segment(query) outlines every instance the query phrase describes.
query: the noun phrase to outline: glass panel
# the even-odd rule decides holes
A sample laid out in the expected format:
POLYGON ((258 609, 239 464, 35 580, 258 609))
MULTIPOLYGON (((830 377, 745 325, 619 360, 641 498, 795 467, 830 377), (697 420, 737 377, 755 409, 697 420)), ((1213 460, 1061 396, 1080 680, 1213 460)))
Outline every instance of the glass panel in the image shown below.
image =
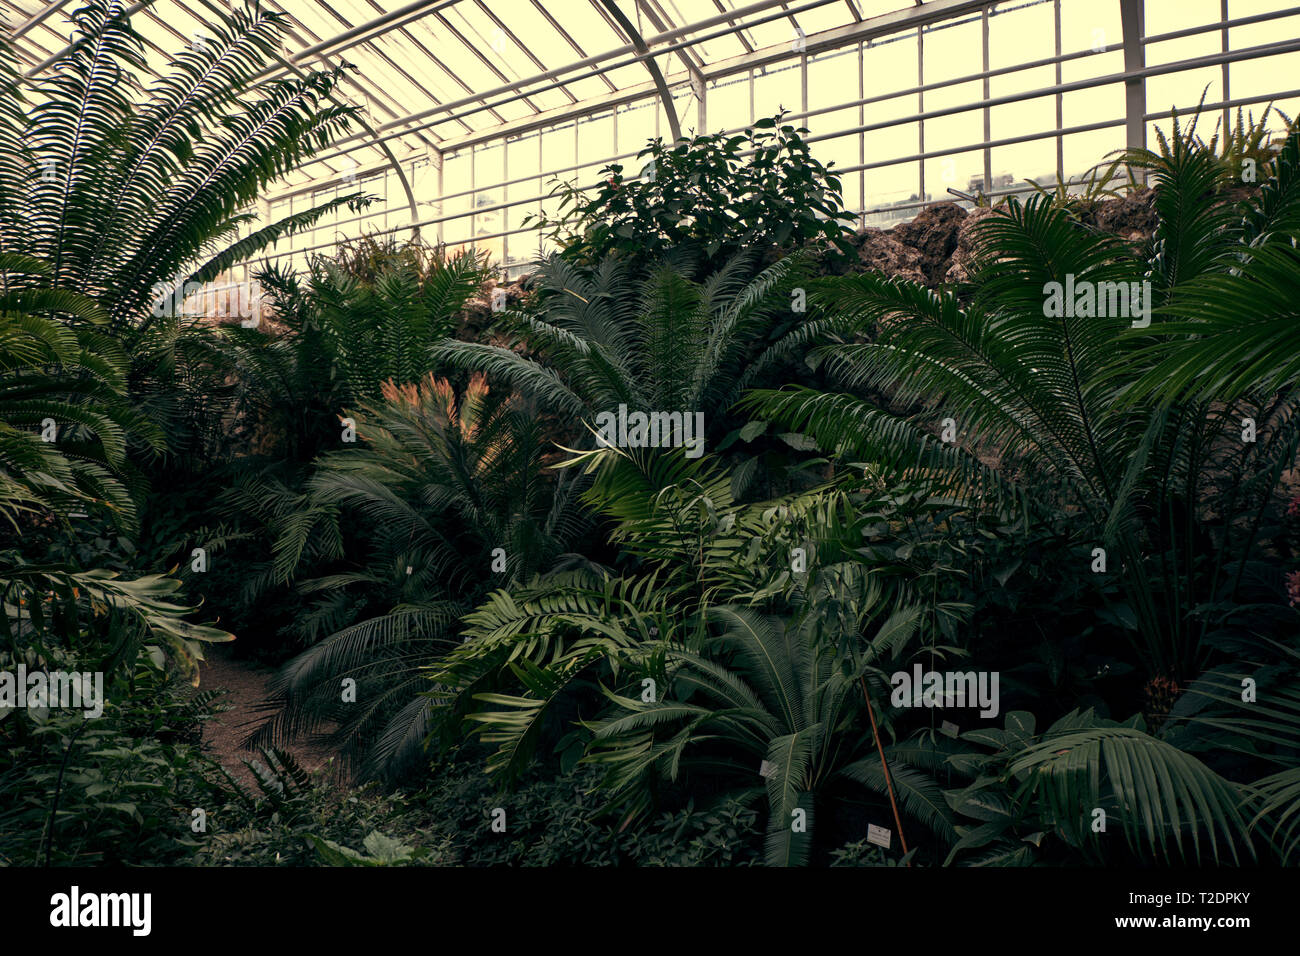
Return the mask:
POLYGON ((544 178, 549 179, 558 173, 563 179, 572 176, 570 168, 576 165, 577 161, 575 141, 575 127, 572 123, 543 130, 541 134, 541 147, 542 151, 541 168, 544 178))
POLYGON ((1107 154, 1115 150, 1125 148, 1125 130, 1122 124, 1111 129, 1071 134, 1064 137, 1063 147, 1064 155, 1064 167, 1069 179, 1077 182, 1087 174, 1091 169, 1104 160, 1107 154))
MULTIPOLYGON (((1061 0, 1061 22, 1062 52, 1066 53, 1087 50, 1122 50, 1123 36, 1119 3, 1098 3, 1094 0, 1061 0)), ((1091 68, 1101 71, 1101 63, 1096 63, 1091 68)))
POLYGON ((755 119, 773 116, 782 109, 794 113, 802 111, 802 87, 801 68, 788 64, 774 65, 754 72, 754 107, 755 119))
MULTIPOLYGON (((645 148, 650 140, 654 139, 658 134, 658 103, 650 100, 631 107, 620 108, 617 119, 619 151, 636 153, 645 148)), ((635 174, 640 172, 640 163, 630 160, 625 163, 625 174, 635 174)))
MULTIPOLYGON (((1284 88, 1295 89, 1298 84, 1293 79, 1300 74, 1300 53, 1289 53, 1240 61, 1230 65, 1229 87, 1232 99, 1263 97, 1264 101, 1248 107, 1258 119, 1274 93, 1284 88)), ((1230 28, 1229 33, 1229 49, 1234 50, 1271 43, 1280 39, 1300 36, 1300 16, 1291 16, 1245 26, 1230 28)), ((1231 17, 1241 17, 1295 6, 1288 0, 1230 0, 1229 11, 1231 17)), ((1300 97, 1274 100, 1274 106, 1294 119, 1300 112, 1300 97)), ((1275 111, 1269 115, 1270 128, 1281 131, 1284 124, 1275 111)), ((1231 120, 1235 126, 1237 112, 1234 108, 1231 120)))
POLYGON ((615 154, 614 135, 614 120, 612 111, 578 121, 578 161, 593 164, 574 174, 573 178, 584 184, 595 179, 601 166, 615 154))
POLYGON ((707 94, 707 108, 709 127, 714 131, 724 130, 729 131, 746 127, 752 122, 750 94, 750 79, 748 71, 728 78, 709 86, 707 94))

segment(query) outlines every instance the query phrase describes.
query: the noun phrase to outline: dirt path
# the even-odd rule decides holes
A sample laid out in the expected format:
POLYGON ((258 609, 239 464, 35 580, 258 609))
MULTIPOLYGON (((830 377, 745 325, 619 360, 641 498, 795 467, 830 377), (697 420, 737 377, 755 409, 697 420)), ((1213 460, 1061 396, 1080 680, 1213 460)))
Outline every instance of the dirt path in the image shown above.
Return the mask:
MULTIPOLYGON (((246 737, 269 720, 271 713, 255 709, 268 698, 268 684, 275 672, 270 668, 233 657, 230 651, 220 646, 206 649, 207 660, 200 664, 200 690, 225 690, 217 704, 230 709, 218 713, 204 725, 203 742, 210 752, 239 782, 256 787, 254 775, 241 761, 261 757, 242 745, 246 737)), ((298 739, 281 748, 292 754, 307 771, 315 771, 337 756, 330 747, 310 740, 298 739)))

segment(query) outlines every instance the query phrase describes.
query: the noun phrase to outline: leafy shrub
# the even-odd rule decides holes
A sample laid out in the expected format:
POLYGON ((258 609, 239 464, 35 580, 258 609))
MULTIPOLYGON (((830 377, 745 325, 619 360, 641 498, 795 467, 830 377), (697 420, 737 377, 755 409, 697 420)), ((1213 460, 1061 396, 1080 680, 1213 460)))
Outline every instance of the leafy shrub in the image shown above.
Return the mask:
POLYGON ((250 789, 222 770, 216 775, 216 799, 208 815, 208 832, 195 839, 192 862, 199 865, 263 866, 362 865, 366 863, 403 864, 447 862, 447 852, 441 845, 442 836, 415 828, 416 816, 402 794, 382 794, 372 783, 344 791, 330 781, 328 766, 311 773, 304 770, 291 755, 276 749, 265 749, 244 763, 254 771, 255 789, 250 789), (365 855, 349 848, 353 845, 363 846, 365 855))
POLYGON ((761 834, 754 811, 737 802, 725 802, 706 810, 691 805, 664 814, 642 828, 624 828, 620 820, 603 814, 604 800, 594 792, 600 774, 586 767, 554 777, 535 770, 510 791, 501 793, 487 775, 472 765, 461 763, 440 767, 421 797, 421 813, 454 837, 454 863, 470 866, 714 866, 753 865, 761 856, 761 834), (505 809, 506 832, 493 832, 493 809, 505 809))
MULTIPOLYGON (((204 694, 185 701, 167 692, 168 678, 143 655, 131 682, 106 683, 104 715, 88 720, 80 710, 0 709, 0 865, 173 865, 186 862, 192 849, 191 810, 209 805, 208 763, 197 748, 198 729, 213 696, 204 694)), ((27 656, 30 665, 69 670, 82 669, 70 654, 55 651, 42 657, 27 656)), ((14 659, 0 651, 0 669, 12 669, 14 659)))
POLYGON ((804 137, 809 130, 782 123, 783 112, 735 135, 702 135, 670 145, 657 138, 636 155, 642 169, 629 176, 619 162, 605 167, 594 190, 570 183, 557 186, 562 213, 555 219, 540 217, 539 226, 562 246, 564 258, 591 264, 613 254, 642 262, 683 246, 698 246, 710 262, 722 262, 741 250, 771 247, 790 249, 819 240, 847 251, 842 223, 855 218, 844 210, 840 178, 814 157, 804 137))

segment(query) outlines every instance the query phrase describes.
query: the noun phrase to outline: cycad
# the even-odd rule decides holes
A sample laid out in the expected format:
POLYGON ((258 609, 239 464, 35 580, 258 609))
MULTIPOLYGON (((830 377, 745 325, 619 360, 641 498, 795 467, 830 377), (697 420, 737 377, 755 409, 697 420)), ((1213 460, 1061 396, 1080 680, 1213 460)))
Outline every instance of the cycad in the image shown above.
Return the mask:
POLYGON ((962 733, 960 743, 930 752, 941 760, 934 767, 946 767, 973 781, 945 795, 962 822, 947 861, 971 865, 1026 865, 1063 848, 1094 863, 1121 860, 1124 847, 1133 859, 1151 862, 1241 863, 1256 856, 1248 817, 1249 790, 1225 780, 1193 756, 1144 731, 1139 718, 1122 723, 1097 717, 1091 712, 1070 712, 1039 734, 1033 714, 1014 711, 1005 716, 1005 729, 979 729, 962 733), (1110 838, 1118 830, 1122 841, 1110 838))
MULTIPOLYGON (((590 724, 594 736, 586 759, 606 769, 605 785, 616 803, 636 811, 645 809, 657 781, 708 782, 741 797, 766 793, 768 809, 766 860, 770 866, 806 865, 814 844, 817 793, 841 776, 883 793, 888 789, 860 708, 865 705, 850 669, 843 668, 836 652, 837 636, 826 633, 832 619, 812 588, 807 600, 788 617, 769 615, 750 608, 718 606, 707 614, 717 631, 700 652, 669 651, 666 663, 667 686, 651 699, 608 693, 615 707, 603 718, 590 724)), ((934 783, 908 771, 891 774, 890 783, 901 795, 907 812, 944 837, 952 833, 948 812, 934 783)))
MULTIPOLYGON (((809 389, 750 393, 743 406, 817 438, 823 448, 893 463, 917 462, 952 475, 941 488, 969 488, 972 474, 997 469, 1004 480, 985 484, 995 491, 1012 480, 1043 509, 1061 508, 1080 516, 1080 539, 1110 552, 1138 628, 1134 639, 1152 672, 1186 681, 1205 665, 1203 638, 1213 619, 1199 609, 1230 594, 1242 577, 1257 525, 1234 520, 1261 510, 1300 439, 1293 398, 1275 398, 1260 389, 1211 392, 1235 402, 1216 405, 1171 383, 1183 400, 1175 405, 1139 400, 1153 380, 1183 361, 1181 354, 1157 365, 1164 349, 1183 349, 1190 325, 1166 318, 1245 308, 1247 292, 1264 290, 1268 316, 1289 316, 1278 291, 1294 277, 1280 265, 1289 248, 1290 190, 1281 184, 1292 175, 1284 152, 1274 181, 1253 199, 1259 235, 1273 235, 1259 250, 1242 252, 1243 219, 1218 193, 1224 175, 1217 157, 1183 138, 1163 157, 1147 157, 1157 174, 1158 229, 1152 249, 1136 251, 1090 229, 1039 196, 983 220, 971 299, 872 274, 827 280, 813 295, 823 308, 857 318, 870 341, 819 348, 813 354, 856 393, 832 397, 809 389), (1151 326, 1131 313, 1084 317, 1045 308, 1049 282, 1065 283, 1070 275, 1074 282, 1150 283, 1151 326), (980 465, 909 435, 917 426, 938 432, 941 419, 950 419, 960 444, 981 457, 980 465), (861 399, 861 389, 881 390, 901 403, 927 400, 923 412, 904 420, 861 399), (1259 442, 1236 442, 1243 416, 1259 424, 1259 442), (1210 527, 1201 504, 1212 495, 1227 524, 1210 527)), ((1258 381, 1274 387, 1289 373, 1279 371, 1258 381)))
POLYGON ((381 245, 372 241, 362 244, 371 250, 362 269, 355 250, 341 250, 335 257, 315 256, 304 274, 285 268, 270 268, 257 275, 267 295, 272 318, 286 328, 274 337, 235 327, 226 327, 227 354, 241 381, 236 402, 282 442, 276 454, 302 464, 332 445, 341 411, 360 402, 378 400, 384 383, 410 384, 420 381, 431 367, 428 348, 454 331, 460 310, 481 286, 487 272, 482 257, 467 252, 449 257, 416 245, 381 245))
POLYGON ((356 193, 257 228, 242 240, 233 237, 255 217, 243 210, 271 183, 349 128, 356 109, 329 102, 338 71, 277 80, 255 89, 250 81, 275 60, 286 18, 253 5, 210 22, 211 35, 177 53, 160 79, 144 87, 144 43, 130 27, 130 13, 104 0, 90 0, 73 14, 74 42, 48 70, 34 79, 30 108, 17 107, 23 87, 11 50, 0 51, 7 109, 0 111, 0 234, 6 247, 45 258, 51 265, 50 285, 92 295, 102 303, 115 334, 138 334, 153 323, 156 303, 190 283, 205 283, 284 236, 313 224, 333 208, 362 199, 356 193))
POLYGON ((113 571, 72 567, 43 556, 35 561, 18 557, 13 548, 46 546, 71 529, 70 520, 79 508, 83 518, 106 518, 124 533, 136 529, 136 512, 128 484, 127 453, 130 440, 159 448, 162 435, 130 405, 126 395, 126 358, 113 339, 98 331, 108 320, 102 310, 84 295, 46 285, 50 270, 42 261, 10 252, 0 255, 0 485, 0 633, 12 650, 62 648, 80 655, 95 655, 94 663, 112 676, 120 663, 132 668, 145 645, 166 647, 184 675, 195 680, 204 642, 233 640, 229 633, 183 620, 189 609, 171 600, 181 582, 155 574, 124 581, 113 571))
MULTIPOLYGON (((578 570, 494 593, 465 619, 465 639, 431 675, 446 727, 453 732, 464 720, 496 749, 487 767, 509 782, 557 740, 566 751, 582 749, 587 735, 570 733, 573 718, 601 706, 598 688, 609 687, 620 729, 617 739, 590 741, 592 759, 608 760, 616 804, 639 811, 650 807, 660 777, 685 780, 691 767, 711 773, 709 734, 720 733, 731 756, 752 751, 753 766, 731 767, 724 784, 758 796, 763 782, 755 774, 770 745, 789 744, 787 784, 774 799, 773 859, 801 860, 807 847, 789 825, 793 809, 813 810, 795 781, 825 781, 829 772, 805 767, 806 744, 819 734, 818 746, 844 745, 854 756, 835 757, 834 766, 874 791, 887 792, 876 755, 859 747, 866 725, 856 674, 879 682, 892 662, 903 659, 923 640, 938 641, 964 609, 935 599, 950 589, 941 569, 926 570, 926 544, 911 540, 908 561, 890 566, 872 550, 893 520, 904 535, 924 522, 925 508, 897 506, 898 489, 876 499, 854 494, 850 482, 770 501, 741 504, 732 499, 730 476, 711 459, 689 460, 680 453, 655 455, 605 447, 583 453, 565 464, 588 468, 594 478, 584 497, 600 516, 613 521, 611 536, 621 547, 626 568, 618 578, 603 569, 578 570), (778 716, 735 717, 732 700, 719 693, 688 698, 667 692, 673 673, 734 668, 742 683, 755 660, 737 663, 713 641, 722 629, 761 656, 769 639, 798 658, 762 678, 774 697, 762 705, 778 716), (799 728, 779 688, 797 686, 809 707, 818 710, 823 680, 833 682, 836 701, 851 690, 856 722, 786 739, 799 728), (773 728, 784 719, 794 728, 757 740, 738 724, 773 728)), ((933 808, 944 806, 933 784, 906 774, 893 782, 907 811, 929 827, 944 827, 933 808)), ((819 748, 816 762, 831 759, 819 748)))
MULTIPOLYGON (((1297 331, 1300 323, 1300 261, 1294 245, 1300 234, 1300 127, 1291 132, 1273 161, 1260 170, 1262 182, 1257 192, 1235 210, 1216 203, 1210 179, 1197 214, 1203 218, 1215 217, 1220 227, 1216 235, 1193 234, 1188 241, 1198 245, 1198 255, 1213 263, 1187 281, 1178 298, 1168 304, 1159 326, 1164 335, 1152 345, 1153 364, 1127 389, 1126 398, 1132 402, 1193 399, 1231 401, 1246 395, 1276 391, 1293 392, 1300 373, 1297 331)), ((1174 190, 1176 169, 1196 162, 1196 154, 1180 146, 1167 161, 1148 154, 1132 155, 1128 161, 1155 169, 1158 184, 1174 190)))
POLYGON ((844 323, 832 318, 787 329, 781 318, 792 302, 791 291, 801 283, 802 259, 790 255, 752 277, 753 256, 740 255, 703 279, 693 279, 687 264, 670 259, 653 264, 643 275, 616 258, 608 258, 589 271, 555 255, 543 261, 537 280, 538 298, 536 314, 508 313, 524 351, 499 345, 451 341, 433 349, 434 357, 462 369, 477 371, 532 396, 575 426, 626 404, 629 411, 703 412, 707 429, 716 434, 715 416, 722 415, 742 389, 810 341, 833 332, 844 323))
POLYGON ((412 386, 384 385, 381 402, 363 403, 355 412, 359 447, 323 456, 307 485, 303 506, 285 516, 275 558, 283 580, 298 571, 304 554, 326 573, 299 584, 306 593, 318 596, 316 611, 307 618, 312 646, 287 665, 275 684, 282 709, 265 734, 288 735, 337 719, 347 754, 367 774, 391 773, 418 752, 430 728, 430 705, 421 671, 455 643, 457 620, 494 581, 522 580, 551 565, 579 527, 571 480, 553 480, 541 474, 542 441, 538 423, 506 396, 491 392, 478 378, 459 396, 446 381, 429 376, 412 386), (341 704, 339 687, 344 677, 356 680, 356 704, 341 704))
POLYGON ((96 303, 79 293, 48 287, 49 267, 40 260, 14 253, 0 253, 3 286, 0 301, 0 513, 16 530, 19 512, 32 512, 61 521, 73 505, 94 509, 102 502, 108 515, 124 530, 134 526, 135 505, 122 478, 130 438, 158 445, 162 436, 132 409, 125 396, 127 360, 119 346, 100 331, 108 319, 96 303))

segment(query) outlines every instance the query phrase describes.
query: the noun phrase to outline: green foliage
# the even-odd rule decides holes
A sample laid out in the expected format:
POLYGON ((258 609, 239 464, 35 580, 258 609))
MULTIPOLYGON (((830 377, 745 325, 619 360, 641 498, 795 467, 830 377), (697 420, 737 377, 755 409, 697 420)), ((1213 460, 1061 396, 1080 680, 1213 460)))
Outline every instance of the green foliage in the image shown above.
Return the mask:
MULTIPOLYGON (((621 403, 630 411, 702 412, 709 435, 719 434, 723 414, 741 392, 811 342, 832 336, 846 323, 833 317, 809 323, 789 311, 792 290, 805 280, 805 263, 800 255, 787 256, 754 276, 755 255, 743 251, 700 280, 693 277, 693 270, 680 255, 652 264, 643 271, 611 256, 589 270, 555 255, 542 262, 536 278, 536 313, 506 313, 502 320, 512 325, 518 342, 505 345, 450 340, 432 349, 433 357, 461 370, 483 372, 492 380, 523 392, 559 417, 562 435, 572 433, 568 423, 581 421, 594 430, 596 415, 617 412, 621 403)), ((580 430, 570 442, 591 437, 580 430)))
MULTIPOLYGON (((1154 248, 1146 253, 1096 233, 1040 196, 982 220, 970 300, 871 274, 826 280, 812 296, 827 311, 856 316, 866 341, 820 347, 812 354, 853 392, 832 397, 812 390, 754 393, 744 403, 748 410, 804 432, 841 457, 864 455, 891 474, 902 464, 947 476, 939 487, 972 504, 988 496, 970 492, 977 476, 995 468, 1000 481, 982 480, 987 488, 1014 486, 1043 516, 1061 510, 1078 518, 1078 542, 1106 548, 1114 566, 1123 561, 1122 604, 1111 610, 1134 620, 1130 635, 1150 672, 1184 681, 1200 672, 1208 652, 1204 637, 1220 620, 1212 610, 1234 593, 1255 556, 1256 530, 1237 516, 1261 513, 1299 441, 1294 392, 1274 393, 1289 373, 1268 374, 1258 363, 1250 391, 1222 386, 1188 396, 1171 363, 1186 362, 1184 324, 1168 316, 1231 314, 1235 323, 1291 316, 1295 297, 1280 290, 1299 273, 1276 258, 1292 255, 1285 229, 1258 248, 1242 251, 1242 216, 1216 192, 1223 176, 1218 157, 1182 137, 1165 158, 1147 157, 1156 172, 1158 226, 1154 248), (1135 316, 1046 308, 1048 283, 1065 283, 1068 275, 1076 282, 1151 283, 1152 325, 1133 328, 1135 316), (858 396, 868 390, 922 410, 905 420, 858 396), (945 417, 955 424, 964 452, 934 446, 932 435, 945 417), (1260 441, 1238 441, 1243 417, 1257 423, 1260 441), (1138 401, 1157 386, 1178 404, 1138 401)), ((1247 347, 1257 360, 1287 362, 1281 343, 1266 336, 1247 347)), ((1276 184, 1247 201, 1260 213, 1276 184)), ((1268 221, 1288 222, 1285 206, 1273 204, 1268 221)), ((1290 176, 1284 150, 1276 176, 1290 176)))
POLYGON ((434 779, 421 795, 419 815, 450 836, 453 847, 448 862, 464 866, 753 866, 760 858, 761 838, 755 811, 732 799, 703 806, 691 801, 635 828, 602 813, 602 800, 591 792, 600 778, 596 770, 581 768, 557 778, 532 770, 508 794, 497 791, 490 778, 463 761, 435 769, 434 779), (493 809, 505 809, 505 832, 493 831, 493 809))
POLYGON ((208 776, 213 788, 207 831, 194 839, 191 862, 197 865, 249 866, 368 865, 397 865, 445 861, 438 840, 420 828, 401 794, 382 794, 372 785, 357 786, 346 793, 328 778, 328 766, 308 774, 290 754, 272 747, 243 762, 254 774, 255 788, 249 789, 223 768, 208 776), (353 842, 364 846, 365 854, 348 848, 353 842), (424 845, 416 847, 407 845, 413 841, 424 845))
POLYGON ((815 158, 805 137, 809 130, 782 123, 784 112, 733 135, 701 135, 669 145, 656 138, 636 155, 641 169, 629 176, 620 162, 602 168, 600 184, 561 183, 552 193, 560 196, 558 219, 542 216, 537 224, 563 247, 562 257, 578 263, 594 264, 612 255, 642 263, 684 246, 700 247, 710 262, 723 262, 740 251, 773 247, 792 250, 819 240, 844 252, 843 222, 855 218, 844 210, 840 178, 815 158))
POLYGON ((273 686, 285 708, 267 728, 268 735, 289 734, 337 719, 346 756, 362 764, 366 773, 390 772, 416 755, 431 725, 422 670, 453 645, 458 620, 493 582, 523 581, 557 560, 582 523, 572 508, 574 484, 567 476, 555 481, 542 473, 543 442, 539 423, 508 395, 492 392, 479 376, 458 396, 447 381, 429 376, 415 386, 384 385, 383 400, 353 412, 361 441, 357 448, 324 455, 309 481, 303 506, 289 509, 276 544, 275 568, 283 581, 297 574, 300 588, 316 600, 302 627, 311 646, 288 664, 273 686), (356 704, 341 705, 341 679, 356 680, 356 704), (303 566, 320 569, 319 576, 304 577, 303 566))
POLYGON ((0 253, 0 520, 0 534, 66 523, 66 513, 84 508, 110 517, 124 531, 136 523, 136 505, 123 478, 129 439, 142 439, 161 445, 161 436, 131 406, 125 396, 127 359, 118 344, 99 330, 108 321, 100 306, 81 294, 50 286, 51 267, 44 261, 16 253, 0 253))
POLYGON ((305 276, 284 267, 266 269, 256 276, 268 296, 272 319, 286 327, 289 334, 260 352, 249 347, 250 395, 262 411, 295 404, 302 385, 286 394, 286 388, 303 381, 328 396, 325 404, 335 410, 362 400, 379 399, 382 383, 412 384, 430 370, 428 348, 454 332, 464 304, 477 293, 488 273, 482 256, 466 252, 449 257, 414 243, 400 245, 369 240, 336 251, 332 256, 313 256, 305 276))
MULTIPOLYGON (((280 628, 292 641, 294 625, 312 612, 311 599, 287 590, 289 572, 312 557, 299 552, 290 557, 275 549, 290 525, 310 525, 317 513, 305 488, 314 458, 342 447, 343 418, 362 401, 380 402, 385 381, 410 384, 425 378, 427 346, 453 331, 462 305, 478 291, 484 276, 481 260, 466 255, 449 258, 415 244, 396 245, 365 240, 330 257, 316 257, 305 275, 274 269, 262 275, 279 333, 272 335, 231 325, 218 330, 216 367, 228 369, 235 384, 222 414, 222 428, 239 423, 239 434, 224 444, 217 465, 197 474, 182 475, 187 491, 182 503, 177 495, 155 503, 149 544, 159 560, 187 559, 193 542, 222 557, 207 574, 189 576, 187 582, 236 623, 256 628, 265 635, 258 647, 280 662, 284 657, 283 644, 274 640, 280 628)), ((314 574, 303 564, 302 577, 314 574)))
POLYGON ((1064 849, 1095 863, 1122 858, 1119 848, 1106 834, 1119 828, 1133 860, 1242 862, 1254 856, 1241 789, 1224 780, 1193 757, 1141 730, 1137 720, 1123 724, 1097 718, 1091 713, 1071 712, 1038 735, 1032 713, 1012 712, 1005 716, 1005 730, 983 729, 965 732, 961 739, 994 752, 966 750, 948 755, 946 763, 963 776, 974 779, 969 786, 946 793, 955 813, 968 820, 956 829, 961 838, 953 845, 947 861, 980 851, 967 860, 972 865, 1024 865, 1064 849))
MULTIPOLYGON (((173 865, 185 862, 192 850, 191 809, 208 805, 211 791, 205 782, 206 762, 197 748, 198 726, 211 702, 211 694, 184 700, 170 695, 166 675, 145 654, 133 663, 130 680, 106 681, 104 716, 89 720, 78 710, 36 709, 0 710, 0 865, 173 865)), ((21 655, 29 666, 82 671, 87 665, 65 651, 21 655)), ((15 657, 0 650, 0 669, 13 669, 15 657)))
POLYGON ((50 285, 96 298, 107 313, 113 333, 136 339, 164 310, 155 306, 187 283, 204 283, 282 237, 312 224, 331 209, 361 200, 353 194, 261 228, 231 244, 230 237, 251 218, 244 209, 264 188, 351 127, 356 109, 328 102, 340 71, 318 72, 253 86, 251 81, 275 59, 287 17, 253 5, 212 21, 205 44, 191 44, 172 58, 168 72, 146 87, 143 39, 131 28, 129 12, 104 0, 91 0, 74 12, 74 41, 55 64, 32 80, 31 95, 22 93, 15 56, 7 47, 0 55, 0 75, 10 107, 0 114, 0 230, 5 248, 42 258, 50 264, 50 285), (17 108, 19 95, 32 105, 17 108))

